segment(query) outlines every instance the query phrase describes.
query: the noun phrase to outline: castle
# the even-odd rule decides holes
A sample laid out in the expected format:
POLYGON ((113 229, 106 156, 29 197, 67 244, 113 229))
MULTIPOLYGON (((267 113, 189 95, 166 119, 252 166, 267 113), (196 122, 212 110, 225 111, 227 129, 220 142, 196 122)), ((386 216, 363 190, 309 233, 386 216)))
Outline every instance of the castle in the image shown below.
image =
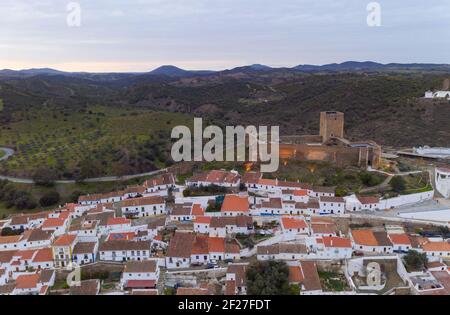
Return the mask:
POLYGON ((280 159, 293 159, 305 161, 324 161, 333 163, 340 167, 351 166, 355 166, 363 168, 371 167, 378 168, 381 162, 381 146, 372 141, 351 142, 344 138, 344 113, 334 111, 320 112, 320 135, 289 136, 281 137, 280 150, 280 159))

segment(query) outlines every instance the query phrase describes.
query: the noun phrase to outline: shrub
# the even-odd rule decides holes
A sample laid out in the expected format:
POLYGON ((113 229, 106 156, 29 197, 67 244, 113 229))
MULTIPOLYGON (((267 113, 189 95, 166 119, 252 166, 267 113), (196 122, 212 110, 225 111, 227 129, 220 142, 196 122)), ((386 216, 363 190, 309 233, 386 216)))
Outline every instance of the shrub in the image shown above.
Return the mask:
POLYGON ((42 207, 47 207, 52 206, 58 203, 60 199, 60 197, 59 193, 55 191, 52 191, 45 194, 45 195, 40 198, 39 203, 42 207))

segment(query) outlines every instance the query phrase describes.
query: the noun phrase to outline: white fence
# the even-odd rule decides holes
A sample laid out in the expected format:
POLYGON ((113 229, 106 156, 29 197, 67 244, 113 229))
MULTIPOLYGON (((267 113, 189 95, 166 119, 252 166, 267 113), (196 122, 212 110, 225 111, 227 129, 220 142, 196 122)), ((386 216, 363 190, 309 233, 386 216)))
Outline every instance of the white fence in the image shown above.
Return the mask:
POLYGON ((386 199, 384 199, 380 200, 380 209, 389 209, 397 207, 421 202, 432 199, 434 195, 434 190, 420 193, 406 195, 402 195, 397 197, 386 199))

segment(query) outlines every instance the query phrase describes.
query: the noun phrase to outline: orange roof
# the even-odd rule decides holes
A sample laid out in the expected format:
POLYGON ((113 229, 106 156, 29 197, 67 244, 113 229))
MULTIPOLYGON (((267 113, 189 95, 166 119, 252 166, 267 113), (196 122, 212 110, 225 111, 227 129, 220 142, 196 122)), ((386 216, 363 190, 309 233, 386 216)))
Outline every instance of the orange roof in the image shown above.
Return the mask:
POLYGON ((32 259, 36 251, 37 250, 18 250, 14 255, 14 256, 21 257, 22 260, 28 260, 32 259))
POLYGON ((22 237, 21 235, 15 235, 11 236, 0 236, 0 244, 8 244, 15 243, 19 242, 22 237))
POLYGON ((55 246, 68 246, 72 244, 73 244, 76 239, 76 235, 66 234, 65 234, 58 237, 53 244, 55 246))
POLYGON ((303 189, 298 189, 300 190, 294 190, 294 196, 306 196, 307 194, 307 190, 303 189))
POLYGON ((38 250, 33 260, 33 262, 37 263, 38 262, 45 262, 52 261, 53 259, 52 251, 51 248, 44 248, 38 250))
POLYGON ((192 208, 192 212, 191 210, 192 215, 199 216, 205 215, 204 214, 204 210, 201 206, 200 204, 194 204, 192 208))
POLYGON ((302 270, 300 266, 289 266, 289 282, 292 283, 300 283, 304 281, 304 276, 302 270))
POLYGON ((192 245, 191 254, 197 255, 204 254, 208 254, 209 238, 208 236, 202 235, 197 235, 192 245))
POLYGON ((225 252, 225 240, 224 238, 214 237, 209 237, 208 242, 208 248, 210 253, 212 252, 221 253, 225 252))
POLYGON ((195 223, 206 224, 210 224, 211 220, 211 217, 205 216, 197 216, 195 220, 195 223))
POLYGON ((424 251, 433 251, 450 252, 450 243, 448 242, 442 241, 440 242, 429 242, 425 244, 422 246, 424 251))
POLYGON ((305 221, 301 219, 292 218, 288 217, 283 217, 282 220, 282 224, 285 229, 302 229, 307 228, 307 225, 305 221))
POLYGON ((388 235, 392 243, 394 244, 411 245, 411 242, 408 235, 403 233, 399 234, 390 234, 388 235))
POLYGON ((19 275, 16 280, 16 289, 29 289, 36 288, 40 277, 39 276, 38 274, 25 274, 23 275, 19 275))
POLYGON ((324 236, 322 239, 325 247, 344 248, 352 248, 351 241, 349 238, 333 237, 328 237, 324 236))
POLYGON ((277 180, 269 179, 262 179, 262 178, 258 180, 258 184, 262 185, 266 185, 277 186, 277 182, 278 182, 277 180))
POLYGON ((242 197, 235 195, 226 195, 223 203, 221 209, 222 212, 229 211, 242 211, 246 212, 249 211, 249 204, 248 197, 242 197))
POLYGON ((115 218, 113 217, 109 217, 107 221, 107 225, 114 225, 129 224, 131 221, 128 219, 120 217, 115 218))
POLYGON ((65 219, 63 218, 49 218, 45 220, 42 226, 42 228, 48 228, 59 227, 64 225, 65 219))
POLYGON ((372 231, 370 230, 352 230, 351 233, 353 238, 355 242, 356 243, 360 245, 373 246, 378 246, 378 243, 372 231))

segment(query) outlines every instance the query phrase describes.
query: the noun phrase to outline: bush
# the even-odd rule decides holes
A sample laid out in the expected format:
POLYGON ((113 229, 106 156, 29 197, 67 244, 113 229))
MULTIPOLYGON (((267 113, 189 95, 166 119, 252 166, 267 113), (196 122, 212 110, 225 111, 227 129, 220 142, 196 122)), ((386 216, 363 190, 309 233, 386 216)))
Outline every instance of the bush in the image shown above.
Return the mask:
POLYGON ((398 193, 403 192, 406 188, 406 182, 403 177, 399 176, 394 176, 390 182, 390 185, 393 190, 398 193))
POLYGON ((422 270, 427 266, 428 260, 426 254, 427 253, 420 253, 414 250, 410 250, 403 258, 408 271, 417 271, 422 270))
POLYGON ((384 179, 384 178, 376 174, 370 172, 364 171, 359 174, 360 179, 364 185, 371 187, 376 186, 382 183, 384 179))
POLYGON ((52 206, 56 204, 60 201, 60 197, 59 193, 55 191, 52 191, 45 194, 45 195, 40 198, 39 203, 42 207, 47 207, 52 206))
POLYGON ((248 269, 246 274, 247 276, 248 295, 289 295, 293 293, 290 287, 288 278, 289 274, 289 270, 287 264, 283 261, 258 261, 251 264, 248 269))

